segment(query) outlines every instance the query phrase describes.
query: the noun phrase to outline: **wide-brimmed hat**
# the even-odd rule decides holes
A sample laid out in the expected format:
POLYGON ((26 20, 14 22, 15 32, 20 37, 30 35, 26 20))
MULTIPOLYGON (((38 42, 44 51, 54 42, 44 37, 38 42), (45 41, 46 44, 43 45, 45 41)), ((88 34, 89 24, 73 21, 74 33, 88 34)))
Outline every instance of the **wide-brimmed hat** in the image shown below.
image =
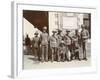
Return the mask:
POLYGON ((62 40, 60 44, 61 45, 65 45, 65 42, 62 40))
POLYGON ((35 35, 38 35, 39 33, 37 31, 33 34, 35 35))
POLYGON ((71 31, 70 30, 66 30, 67 33, 71 31))
POLYGON ((58 31, 54 30, 53 29, 52 33, 56 33, 58 31))
POLYGON ((61 29, 57 29, 58 32, 62 32, 62 30, 61 29))
POLYGON ((47 27, 45 26, 44 25, 43 30, 47 30, 47 27))

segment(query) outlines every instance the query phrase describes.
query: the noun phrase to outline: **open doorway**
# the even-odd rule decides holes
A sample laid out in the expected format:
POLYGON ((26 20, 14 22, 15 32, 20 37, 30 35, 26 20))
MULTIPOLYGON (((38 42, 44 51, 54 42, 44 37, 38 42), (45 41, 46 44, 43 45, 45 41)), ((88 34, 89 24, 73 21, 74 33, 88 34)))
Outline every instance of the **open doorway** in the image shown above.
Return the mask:
POLYGON ((37 30, 38 31, 42 32, 42 29, 45 25, 47 28, 47 32, 49 32, 48 23, 48 11, 39 11, 27 10, 23 10, 23 17, 24 21, 23 19, 24 23, 24 28, 23 26, 24 30, 24 36, 27 34, 31 35, 30 36, 31 39, 33 34, 34 37, 34 32, 37 30), (33 25, 34 28, 32 28, 33 25), (26 25, 27 24, 29 25, 26 25), (36 29, 36 30, 35 30, 35 29, 36 29))

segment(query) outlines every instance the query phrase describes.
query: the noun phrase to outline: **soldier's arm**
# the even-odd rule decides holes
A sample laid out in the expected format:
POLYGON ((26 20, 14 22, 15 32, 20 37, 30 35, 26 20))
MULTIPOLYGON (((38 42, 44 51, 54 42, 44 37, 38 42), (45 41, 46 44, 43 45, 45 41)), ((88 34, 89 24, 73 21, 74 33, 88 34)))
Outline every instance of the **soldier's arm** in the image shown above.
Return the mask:
POLYGON ((40 34, 39 42, 40 41, 41 43, 42 39, 42 35, 40 34))
POLYGON ((39 36, 39 41, 38 45, 42 44, 41 43, 40 38, 39 36))
POLYGON ((89 34, 88 30, 86 30, 87 36, 87 40, 89 38, 89 34))
POLYGON ((50 39, 50 36, 47 34, 48 35, 47 40, 48 38, 48 43, 50 39))
POLYGON ((34 37, 31 42, 32 46, 34 43, 34 37))
POLYGON ((42 35, 40 33, 39 43, 40 49, 41 47, 42 35))

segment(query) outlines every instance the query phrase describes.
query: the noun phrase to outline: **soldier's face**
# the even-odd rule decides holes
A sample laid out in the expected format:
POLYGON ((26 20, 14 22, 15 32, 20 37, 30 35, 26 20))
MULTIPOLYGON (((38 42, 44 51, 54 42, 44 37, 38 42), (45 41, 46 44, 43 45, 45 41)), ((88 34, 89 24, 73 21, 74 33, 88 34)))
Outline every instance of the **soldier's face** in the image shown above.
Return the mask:
POLYGON ((86 29, 84 28, 86 27, 82 27, 82 30, 86 29))
POLYGON ((66 35, 69 35, 69 32, 67 32, 66 35))
POLYGON ((45 28, 43 31, 44 32, 46 32, 45 28))
POLYGON ((56 33, 53 34, 56 35, 56 33))
POLYGON ((38 36, 37 34, 36 37, 38 36))
POLYGON ((60 30, 58 33, 59 34, 61 34, 60 30))

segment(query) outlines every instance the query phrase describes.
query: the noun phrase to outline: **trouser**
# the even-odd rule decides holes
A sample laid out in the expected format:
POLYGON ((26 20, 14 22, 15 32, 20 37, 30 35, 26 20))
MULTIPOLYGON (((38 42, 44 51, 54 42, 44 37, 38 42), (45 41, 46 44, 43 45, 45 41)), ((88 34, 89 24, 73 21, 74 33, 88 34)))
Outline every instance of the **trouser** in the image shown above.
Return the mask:
POLYGON ((26 47, 26 54, 29 55, 31 54, 31 49, 29 45, 27 46, 26 47))
POLYGON ((75 59, 80 59, 79 56, 79 51, 75 52, 75 59))
POLYGON ((86 59, 86 42, 84 40, 82 43, 83 55, 83 59, 86 59))
POLYGON ((63 52, 62 55, 62 61, 65 61, 65 53, 67 52, 63 52))
POLYGON ((38 58, 39 60, 39 54, 38 53, 39 49, 38 48, 34 48, 34 55, 36 60, 38 58))
POLYGON ((42 45, 41 48, 42 54, 41 59, 42 57, 42 63, 44 61, 48 61, 48 45, 42 45))
POLYGON ((56 47, 52 47, 51 50, 51 61, 53 62, 55 58, 55 54, 57 53, 57 48, 56 47))
POLYGON ((73 56, 72 52, 72 48, 71 45, 66 45, 66 55, 65 53, 67 60, 71 60, 73 56))
POLYGON ((58 47, 57 49, 57 61, 59 62, 61 59, 60 51, 58 47))

